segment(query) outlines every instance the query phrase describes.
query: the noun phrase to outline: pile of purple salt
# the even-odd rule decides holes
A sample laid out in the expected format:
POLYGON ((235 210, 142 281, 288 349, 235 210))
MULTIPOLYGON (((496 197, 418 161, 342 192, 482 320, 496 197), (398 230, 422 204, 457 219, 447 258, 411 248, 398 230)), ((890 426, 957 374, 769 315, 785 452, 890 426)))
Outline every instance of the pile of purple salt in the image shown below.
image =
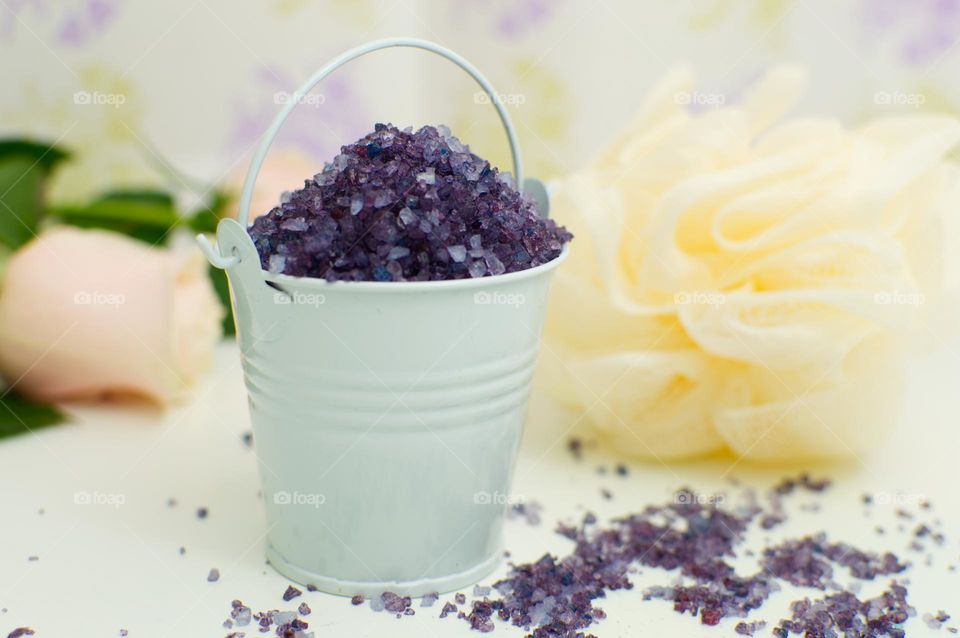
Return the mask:
POLYGON ((341 149, 341 153, 301 189, 283 195, 281 204, 255 220, 249 231, 261 258, 262 267, 270 272, 340 281, 420 281, 474 278, 524 270, 555 260, 572 235, 553 221, 539 216, 534 203, 517 192, 511 176, 498 170, 468 150, 444 127, 400 130, 391 125, 377 124, 374 132, 341 149))
MULTIPOLYGON (((861 582, 901 574, 909 567, 890 552, 877 554, 829 540, 823 532, 769 546, 759 555, 756 572, 739 573, 733 562, 749 528, 766 529, 770 513, 785 521, 782 498, 800 489, 819 494, 829 486, 829 481, 816 481, 805 475, 782 483, 766 493, 769 509, 761 506, 752 490, 745 491, 747 504, 727 511, 681 490, 669 504, 647 506, 643 511, 601 527, 593 514, 587 514, 579 526, 561 525, 557 531, 576 543, 571 552, 562 558, 547 554, 533 563, 515 564, 506 578, 494 584, 495 595, 476 600, 463 612, 464 598, 444 604, 440 617, 455 613, 479 633, 494 631, 496 619, 525 629, 532 638, 591 638, 584 630, 605 617, 605 612, 595 604, 609 592, 634 588, 629 575, 639 566, 679 573, 682 580, 671 585, 646 588, 642 596, 647 600, 669 600, 676 612, 697 617, 703 625, 718 625, 724 618, 743 618, 733 628, 738 635, 753 635, 768 625, 754 614, 783 583, 830 593, 817 600, 801 599, 791 605, 792 618, 781 620, 766 632, 781 638, 798 635, 808 638, 899 638, 905 635, 902 624, 917 612, 907 604, 906 583, 894 581, 876 598, 861 600, 854 591, 847 591, 834 580, 834 569, 841 568, 861 582)), ((943 624, 950 616, 941 610, 936 617, 930 615, 928 624, 943 624)))

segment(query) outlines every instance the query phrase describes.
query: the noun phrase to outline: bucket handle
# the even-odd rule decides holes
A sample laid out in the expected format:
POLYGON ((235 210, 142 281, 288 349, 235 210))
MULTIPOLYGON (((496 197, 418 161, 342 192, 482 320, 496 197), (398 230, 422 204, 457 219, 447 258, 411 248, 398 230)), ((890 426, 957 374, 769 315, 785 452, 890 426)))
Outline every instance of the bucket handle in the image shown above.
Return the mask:
MULTIPOLYGON (((546 193, 541 184, 535 180, 523 181, 520 152, 512 122, 502 102, 489 82, 476 67, 456 53, 438 44, 418 38, 397 37, 375 40, 343 52, 313 74, 291 97, 280 111, 267 130, 252 159, 242 188, 237 221, 246 230, 248 226, 249 209, 256 180, 269 149, 284 123, 303 97, 331 73, 348 62, 374 51, 394 47, 407 47, 421 49, 432 52, 451 61, 470 75, 482 88, 497 111, 509 142, 516 183, 520 189, 530 188, 532 196, 541 202, 541 207, 546 215, 547 200, 546 193)), ((226 269, 239 262, 238 254, 223 256, 207 241, 205 236, 200 235, 197 239, 203 253, 214 266, 226 269)))
POLYGON ((251 161, 240 199, 238 221, 246 229, 251 200, 255 182, 270 146, 282 126, 299 102, 305 96, 333 71, 350 61, 374 51, 394 47, 407 47, 423 49, 434 53, 451 61, 470 75, 482 88, 496 108, 509 142, 517 185, 523 184, 520 154, 513 125, 506 110, 488 80, 468 61, 454 52, 433 42, 414 38, 387 38, 373 41, 341 53, 313 75, 298 89, 284 106, 271 124, 251 161))

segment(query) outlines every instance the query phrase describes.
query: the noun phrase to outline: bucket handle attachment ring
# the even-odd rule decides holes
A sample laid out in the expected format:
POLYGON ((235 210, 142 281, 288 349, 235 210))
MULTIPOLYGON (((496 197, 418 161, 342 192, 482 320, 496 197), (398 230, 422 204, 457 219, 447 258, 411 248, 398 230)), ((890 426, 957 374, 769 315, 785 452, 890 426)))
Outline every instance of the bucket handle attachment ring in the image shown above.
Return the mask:
MULTIPOLYGON (((348 62, 374 51, 395 47, 405 47, 422 49, 436 54, 451 61, 471 76, 485 92, 490 102, 496 109, 508 139, 516 182, 519 187, 527 186, 523 182, 520 152, 512 122, 502 102, 489 82, 476 67, 456 53, 440 45, 423 39, 400 37, 376 40, 343 52, 317 71, 296 91, 279 112, 264 135, 251 161, 243 186, 239 203, 238 222, 245 230, 248 225, 249 209, 256 180, 271 145, 288 117, 303 98, 331 73, 348 62)), ((202 251, 213 266, 226 270, 240 261, 239 254, 224 256, 202 235, 198 235, 197 239, 202 251)))

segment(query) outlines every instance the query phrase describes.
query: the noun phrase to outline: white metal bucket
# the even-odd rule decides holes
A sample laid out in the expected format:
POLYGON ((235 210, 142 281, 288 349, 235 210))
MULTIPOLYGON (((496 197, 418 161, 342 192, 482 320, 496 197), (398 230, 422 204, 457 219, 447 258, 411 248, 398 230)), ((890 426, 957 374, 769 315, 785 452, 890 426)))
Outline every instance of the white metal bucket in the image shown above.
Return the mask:
MULTIPOLYGON (((262 270, 256 249, 245 228, 253 183, 271 140, 291 109, 284 108, 251 164, 241 203, 240 221, 223 220, 218 227, 216 248, 198 238, 211 263, 227 269, 268 519, 268 560, 282 575, 337 595, 376 594, 387 590, 409 595, 456 590, 479 580, 498 564, 504 510, 511 501, 510 480, 521 433, 546 304, 550 274, 566 255, 534 269, 479 279, 427 282, 335 282, 270 274, 262 270)), ((439 46, 417 40, 395 39, 372 43, 341 55, 300 89, 303 95, 338 65, 369 51, 390 46, 413 46, 437 52, 467 69, 493 98, 493 89, 469 64, 439 46)), ((515 168, 519 179, 519 158, 510 121, 498 104, 514 152, 515 168)))

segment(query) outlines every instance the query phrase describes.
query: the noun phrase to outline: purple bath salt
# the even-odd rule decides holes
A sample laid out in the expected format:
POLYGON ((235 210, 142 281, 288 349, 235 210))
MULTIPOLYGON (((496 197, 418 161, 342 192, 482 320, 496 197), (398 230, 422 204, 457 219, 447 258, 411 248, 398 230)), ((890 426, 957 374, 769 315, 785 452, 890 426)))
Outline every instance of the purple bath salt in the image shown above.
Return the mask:
POLYGON ((254 221, 249 231, 260 256, 262 267, 272 273, 339 281, 425 281, 484 277, 529 269, 556 259, 572 235, 553 221, 539 216, 535 203, 519 194, 509 173, 501 173, 452 136, 446 127, 426 126, 415 132, 377 123, 374 132, 352 144, 343 146, 339 155, 300 189, 284 195, 279 205, 254 221))
POLYGON ((411 597, 404 597, 392 592, 387 591, 380 594, 384 609, 390 612, 398 614, 403 614, 411 606, 411 597))

